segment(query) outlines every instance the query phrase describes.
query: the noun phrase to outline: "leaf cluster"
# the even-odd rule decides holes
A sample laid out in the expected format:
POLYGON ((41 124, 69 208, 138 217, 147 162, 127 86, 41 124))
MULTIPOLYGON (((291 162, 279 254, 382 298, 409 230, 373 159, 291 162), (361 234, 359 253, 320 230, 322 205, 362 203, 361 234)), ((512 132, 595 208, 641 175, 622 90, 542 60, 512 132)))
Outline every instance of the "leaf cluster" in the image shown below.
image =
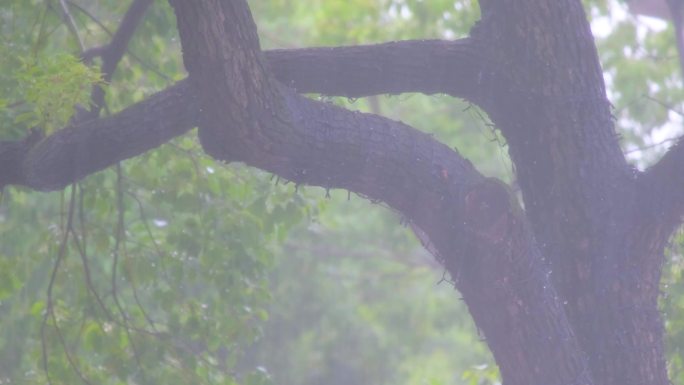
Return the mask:
POLYGON ((36 58, 22 58, 20 67, 16 73, 17 87, 24 103, 23 108, 24 112, 18 114, 13 123, 30 127, 41 127, 48 136, 53 131, 66 125, 75 112, 75 105, 85 109, 89 105, 90 91, 93 86, 101 87, 105 85, 100 72, 96 68, 87 66, 75 56, 65 53, 43 56, 36 58))

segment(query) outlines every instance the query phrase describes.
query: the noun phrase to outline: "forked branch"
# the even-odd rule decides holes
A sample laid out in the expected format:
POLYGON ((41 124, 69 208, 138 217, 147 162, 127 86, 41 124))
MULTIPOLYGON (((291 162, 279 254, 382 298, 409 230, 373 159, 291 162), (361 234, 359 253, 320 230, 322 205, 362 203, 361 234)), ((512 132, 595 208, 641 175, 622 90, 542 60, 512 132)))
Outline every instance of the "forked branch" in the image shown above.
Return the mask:
POLYGON ((512 384, 592 384, 585 358, 566 316, 560 300, 544 271, 541 255, 520 211, 513 206, 510 192, 499 182, 486 179, 456 152, 408 126, 372 115, 353 112, 304 98, 274 82, 264 64, 250 12, 245 1, 207 0, 195 3, 172 1, 177 16, 186 67, 203 112, 199 127, 200 138, 206 152, 219 159, 240 161, 301 183, 349 189, 387 203, 401 213, 426 234, 450 272, 496 357, 506 382, 512 384), (520 346, 544 346, 548 348, 522 352, 520 346), (539 368, 556 368, 550 372, 539 368))

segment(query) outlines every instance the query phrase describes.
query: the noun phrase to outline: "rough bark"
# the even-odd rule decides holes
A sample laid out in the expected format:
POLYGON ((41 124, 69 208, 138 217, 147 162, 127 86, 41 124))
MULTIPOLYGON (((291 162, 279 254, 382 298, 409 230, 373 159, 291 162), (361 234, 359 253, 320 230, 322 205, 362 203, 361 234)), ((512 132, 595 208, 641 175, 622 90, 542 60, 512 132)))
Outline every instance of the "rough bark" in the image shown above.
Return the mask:
POLYGON ((336 96, 359 97, 381 94, 397 94, 407 92, 418 92, 426 94, 442 93, 471 100, 477 92, 478 86, 477 81, 483 58, 479 53, 478 47, 468 38, 454 41, 430 40, 393 42, 368 46, 309 48, 290 50, 274 50, 265 52, 265 58, 273 74, 280 81, 301 93, 310 92, 336 96))
POLYGON ((585 359, 566 317, 559 297, 551 284, 532 235, 520 214, 510 203, 514 200, 501 183, 483 179, 453 151, 433 145, 429 137, 411 136, 384 125, 371 115, 340 111, 336 108, 302 98, 273 81, 263 62, 248 7, 244 2, 222 2, 217 0, 193 4, 174 1, 184 53, 184 61, 204 112, 200 120, 199 132, 205 151, 220 159, 242 162, 283 175, 295 182, 347 188, 386 202, 403 214, 426 234, 450 272, 494 353, 506 382, 513 384, 593 384, 585 359), (416 149, 429 147, 439 150, 422 159, 416 149), (396 149, 391 153, 384 152, 382 144, 390 142, 396 149), (325 127, 317 132, 310 129, 311 121, 325 127))
POLYGON ((641 235, 645 227, 639 216, 639 201, 635 181, 637 173, 628 166, 619 148, 605 91, 600 66, 587 20, 579 1, 481 1, 483 19, 481 27, 473 33, 473 38, 485 40, 490 66, 484 75, 482 104, 506 138, 522 191, 526 210, 544 254, 549 257, 554 279, 583 348, 588 354, 592 373, 598 384, 666 384, 668 380, 663 356, 662 331, 657 305, 659 274, 663 244, 658 244, 659 239, 641 235))
POLYGON ((662 326, 657 309, 658 285, 665 244, 684 215, 682 143, 675 145, 659 164, 642 174, 628 166, 619 148, 592 36, 579 0, 480 0, 483 16, 469 38, 454 42, 432 41, 390 43, 372 46, 273 51, 262 54, 248 7, 243 0, 206 0, 191 2, 175 0, 175 6, 189 79, 108 119, 90 121, 63 130, 33 145, 33 141, 0 143, 0 184, 21 184, 37 189, 53 189, 158 145, 197 124, 205 151, 220 160, 245 162, 299 183, 347 189, 387 203, 409 220, 451 274, 477 324, 493 352, 506 384, 651 384, 668 385, 662 343, 662 326), (409 126, 377 116, 353 112, 301 97, 297 91, 349 96, 408 92, 445 93, 471 100, 483 107, 506 137, 524 199, 525 211, 502 183, 482 176, 461 155, 409 126))
MULTIPOLYGON (((358 97, 386 93, 420 92, 428 94, 441 93, 470 98, 476 90, 475 81, 480 65, 476 50, 467 39, 456 41, 408 41, 366 46, 277 50, 266 53, 267 63, 279 80, 300 92, 312 92, 338 96, 358 97), (459 74, 444 82, 444 68, 459 74), (443 69, 425 72, 423 68, 443 69), (335 78, 339 81, 323 81, 335 78)), ((76 125, 59 131, 35 147, 23 145, 24 140, 0 142, 0 158, 7 159, 0 169, 0 188, 9 184, 26 186, 39 191, 58 190, 88 175, 154 148, 197 125, 198 105, 187 81, 184 80, 104 120, 79 121, 76 125), (117 138, 118 145, 110 146, 109 140, 117 138), (150 126, 144 122, 156 122, 150 126)))
POLYGON ((0 188, 7 184, 22 185, 36 190, 45 191, 60 189, 93 173, 115 164, 119 161, 139 155, 148 150, 154 148, 187 131, 194 125, 197 119, 197 109, 192 97, 183 91, 185 85, 181 82, 162 93, 150 97, 143 102, 132 106, 118 114, 110 117, 88 121, 62 129, 57 133, 39 141, 32 140, 30 146, 26 145, 17 146, 16 142, 0 142, 0 158, 5 159, 5 149, 11 149, 12 156, 7 163, 3 162, 0 168, 0 188), (188 107, 178 109, 179 104, 188 107))

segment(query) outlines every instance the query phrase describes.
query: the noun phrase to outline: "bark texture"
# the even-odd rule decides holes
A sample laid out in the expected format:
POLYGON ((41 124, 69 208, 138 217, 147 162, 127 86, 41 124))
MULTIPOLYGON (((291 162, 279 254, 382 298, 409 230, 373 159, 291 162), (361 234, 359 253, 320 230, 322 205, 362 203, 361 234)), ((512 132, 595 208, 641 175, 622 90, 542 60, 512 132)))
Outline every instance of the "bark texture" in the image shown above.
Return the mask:
POLYGON ((483 178, 455 153, 437 145, 430 138, 382 124, 375 117, 346 111, 302 98, 274 81, 263 62, 256 37, 246 3, 215 0, 191 5, 183 1, 172 2, 176 11, 183 47, 185 64, 203 109, 199 127, 200 138, 206 151, 219 159, 239 161, 283 175, 295 182, 349 188, 385 202, 400 211, 425 233, 454 278, 480 328, 488 340, 505 379, 511 384, 593 384, 585 357, 571 328, 525 221, 510 203, 514 200, 502 184, 483 178), (317 132, 307 129, 312 120, 328 126, 317 132), (416 149, 432 148, 433 153, 422 159, 416 149), (391 153, 385 152, 382 143, 391 143, 397 148, 391 153), (238 103, 236 109, 226 108, 226 99, 238 103), (354 173, 346 176, 341 168, 354 173), (521 345, 532 349, 520 351, 521 345))
POLYGON ((663 357, 662 330, 657 305, 659 274, 663 244, 642 220, 636 185, 637 173, 628 166, 618 144, 605 91, 600 67, 589 27, 579 1, 505 1, 482 1, 483 23, 472 37, 484 41, 490 60, 483 84, 482 104, 506 138, 522 191, 527 213, 544 254, 548 257, 557 289, 567 303, 566 309, 589 361, 596 382, 602 384, 667 384, 666 367, 663 357))
POLYGON ((254 23, 245 0, 173 0, 189 78, 110 118, 88 121, 62 130, 45 139, 0 143, 0 186, 15 184, 39 190, 57 189, 126 158, 136 156, 196 126, 205 152, 223 161, 239 161, 274 173, 297 183, 347 189, 384 202, 406 217, 424 242, 448 270, 497 361, 506 385, 668 384, 663 348, 663 330, 657 306, 659 280, 665 244, 684 216, 684 147, 680 141, 657 165, 643 173, 631 168, 620 151, 593 39, 580 0, 480 0, 482 18, 467 38, 451 42, 432 40, 388 43, 370 46, 261 51, 254 23), (506 138, 522 192, 524 210, 504 183, 483 176, 460 154, 410 126, 378 116, 349 111, 298 95, 311 92, 352 97, 401 92, 443 93, 467 99, 485 109, 506 138))

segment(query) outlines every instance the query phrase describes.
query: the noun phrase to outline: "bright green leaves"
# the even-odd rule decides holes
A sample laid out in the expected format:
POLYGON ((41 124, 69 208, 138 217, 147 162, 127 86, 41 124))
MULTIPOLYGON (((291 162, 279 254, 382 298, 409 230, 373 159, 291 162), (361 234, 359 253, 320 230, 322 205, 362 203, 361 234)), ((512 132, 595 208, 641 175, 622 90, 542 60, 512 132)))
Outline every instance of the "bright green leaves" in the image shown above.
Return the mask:
MULTIPOLYGON (((27 130, 37 127, 49 133, 65 125, 73 114, 75 105, 80 104, 85 108, 89 108, 89 97, 91 85, 101 82, 98 71, 82 64, 75 56, 69 55, 77 48, 74 40, 67 27, 63 25, 58 5, 51 1, 26 0, 28 1, 6 1, 0 10, 0 138, 17 138, 25 136, 27 130)), ((76 18, 79 23, 83 21, 83 14, 78 13, 76 18)))
POLYGON ((103 86, 102 75, 95 69, 87 66, 70 54, 58 54, 53 56, 47 56, 36 59, 24 59, 20 68, 16 74, 17 84, 26 106, 25 111, 16 117, 15 123, 24 125, 28 127, 42 127, 47 135, 56 129, 64 126, 75 112, 74 106, 80 105, 86 109, 89 105, 90 92, 93 85, 103 86))
MULTIPOLYGON (((0 137, 16 137, 25 135, 27 129, 40 128, 48 135, 53 131, 66 125, 75 112, 75 108, 78 104, 83 108, 88 108, 91 88, 95 85, 104 86, 101 75, 95 68, 87 66, 73 55, 62 53, 54 55, 40 55, 36 58, 25 56, 14 56, 13 66, 9 70, 12 75, 8 83, 12 85, 12 92, 0 94, 0 116, 5 120, 1 124, 0 137)), ((0 44, 0 56, 18 54, 7 46, 0 44)))

